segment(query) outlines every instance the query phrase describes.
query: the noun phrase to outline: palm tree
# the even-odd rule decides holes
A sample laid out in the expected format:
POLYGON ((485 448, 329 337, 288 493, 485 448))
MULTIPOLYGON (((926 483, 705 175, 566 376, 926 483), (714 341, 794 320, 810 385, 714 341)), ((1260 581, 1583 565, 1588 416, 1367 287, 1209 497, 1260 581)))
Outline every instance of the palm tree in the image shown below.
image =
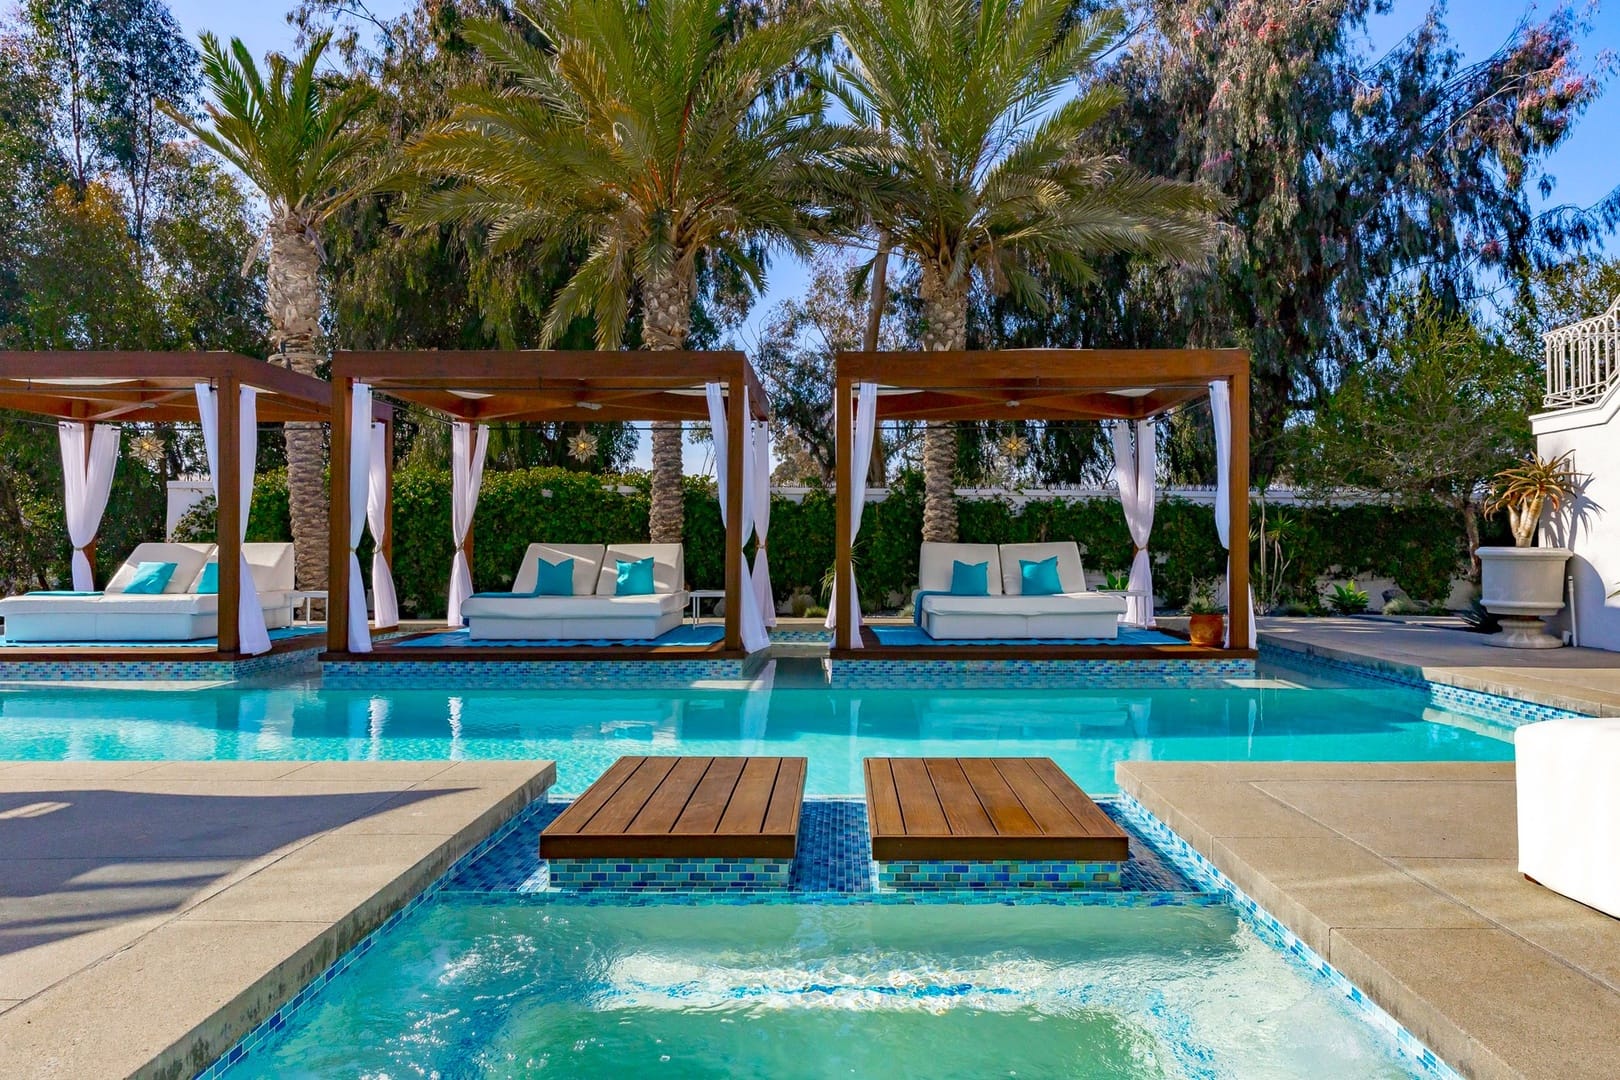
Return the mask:
MULTIPOLYGON (((164 111, 237 169, 259 190, 269 207, 267 301, 272 359, 305 375, 317 376, 320 359, 320 228, 339 209, 368 188, 364 180, 382 133, 366 119, 374 93, 363 84, 336 89, 315 74, 330 34, 317 35, 295 61, 271 53, 266 78, 241 40, 233 37, 227 53, 213 34, 200 36, 203 72, 210 94, 205 123, 163 102, 164 111)), ((328 524, 321 423, 286 423, 285 428, 290 513, 299 587, 325 588, 327 576, 328 524)))
MULTIPOLYGON (((781 18, 737 34, 721 0, 534 0, 516 5, 527 27, 491 20, 469 21, 461 31, 505 77, 500 89, 465 88, 449 118, 414 142, 408 155, 415 185, 409 216, 421 225, 459 223, 485 227, 495 253, 538 244, 559 254, 584 249, 584 260, 552 302, 542 330, 549 345, 577 318, 594 315, 597 348, 618 349, 638 290, 643 349, 679 350, 689 330, 700 262, 730 262, 756 290, 764 284, 760 253, 776 244, 806 253, 815 222, 811 192, 828 148, 819 92, 788 90, 783 79, 800 56, 827 35, 816 18, 781 18)), ((653 424, 651 538, 676 543, 683 532, 680 423, 653 424)))
MULTIPOLYGON (((1117 160, 1085 154, 1083 137, 1120 102, 1117 91, 1097 84, 1074 92, 1124 26, 1117 11, 1071 19, 1072 0, 826 0, 849 57, 833 68, 833 92, 853 119, 881 148, 850 155, 851 167, 871 225, 919 272, 925 350, 965 349, 968 299, 975 277, 991 290, 1039 307, 1042 273, 1072 283, 1088 279, 1087 258, 1112 253, 1134 253, 1162 259, 1193 259, 1213 246, 1218 196, 1201 186, 1146 176, 1117 160)), ((955 432, 948 423, 933 422, 924 431, 925 540, 956 540, 955 432)))

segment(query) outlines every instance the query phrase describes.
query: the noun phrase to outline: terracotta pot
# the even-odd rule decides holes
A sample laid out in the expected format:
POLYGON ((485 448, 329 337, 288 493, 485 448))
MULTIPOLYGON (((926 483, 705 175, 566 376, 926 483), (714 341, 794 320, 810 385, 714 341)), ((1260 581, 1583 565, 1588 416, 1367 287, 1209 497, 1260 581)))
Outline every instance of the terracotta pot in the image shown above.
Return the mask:
POLYGON ((1225 616, 1221 614, 1194 614, 1189 616, 1189 637, 1191 645, 1209 647, 1220 647, 1224 641, 1225 616))

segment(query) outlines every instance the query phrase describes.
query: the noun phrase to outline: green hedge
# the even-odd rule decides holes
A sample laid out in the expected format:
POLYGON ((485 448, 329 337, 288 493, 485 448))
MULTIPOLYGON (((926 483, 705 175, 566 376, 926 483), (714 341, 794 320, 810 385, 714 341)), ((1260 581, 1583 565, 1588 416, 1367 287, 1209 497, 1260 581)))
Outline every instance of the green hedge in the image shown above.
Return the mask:
MULTIPOLYGON (((646 476, 604 477, 551 468, 485 473, 474 528, 474 587, 484 590, 508 589, 529 542, 635 542, 647 539, 648 483, 646 476)), ((1288 549, 1288 577, 1296 595, 1313 594, 1316 576, 1325 574, 1389 577, 1419 599, 1444 599, 1451 579, 1465 570, 1463 531, 1457 515, 1446 510, 1354 506, 1283 511, 1297 523, 1288 549)), ((1120 505, 1112 500, 1055 500, 1030 501, 1019 507, 1003 501, 964 501, 959 509, 961 539, 966 542, 1013 542, 1072 539, 1085 546, 1088 575, 1127 569, 1132 549, 1120 505)), ((442 615, 450 562, 450 479, 448 471, 410 467, 395 472, 395 578, 403 613, 412 618, 442 615)), ((915 587, 923 498, 921 478, 910 474, 896 483, 885 501, 867 506, 855 555, 862 594, 873 609, 915 587)), ((802 590, 822 598, 822 583, 833 560, 835 505, 831 492, 813 488, 801 502, 774 500, 769 536, 773 584, 780 599, 802 590)), ((1171 607, 1185 602, 1192 581, 1218 577, 1226 567, 1210 508, 1172 499, 1157 506, 1151 547, 1157 559, 1156 587, 1171 607)), ((723 581, 722 527, 713 482, 688 477, 686 491, 686 563, 688 582, 694 588, 721 588, 723 581)), ((284 479, 275 475, 257 485, 251 533, 256 540, 286 521, 284 479)))

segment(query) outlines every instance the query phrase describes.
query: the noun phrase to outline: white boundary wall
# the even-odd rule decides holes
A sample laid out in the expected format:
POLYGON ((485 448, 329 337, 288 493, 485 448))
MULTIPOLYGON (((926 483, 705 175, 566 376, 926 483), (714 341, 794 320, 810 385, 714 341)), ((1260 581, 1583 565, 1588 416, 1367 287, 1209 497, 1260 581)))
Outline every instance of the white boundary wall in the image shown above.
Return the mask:
MULTIPOLYGON (((1620 651, 1620 597, 1608 597, 1620 584, 1620 386, 1615 386, 1597 403, 1532 416, 1538 454, 1549 459, 1570 451, 1574 469, 1589 478, 1581 495, 1567 511, 1548 520, 1543 529, 1543 541, 1564 544, 1576 553, 1569 564, 1576 636, 1581 646, 1620 651)), ((1573 628, 1569 608, 1552 621, 1555 631, 1573 628)))

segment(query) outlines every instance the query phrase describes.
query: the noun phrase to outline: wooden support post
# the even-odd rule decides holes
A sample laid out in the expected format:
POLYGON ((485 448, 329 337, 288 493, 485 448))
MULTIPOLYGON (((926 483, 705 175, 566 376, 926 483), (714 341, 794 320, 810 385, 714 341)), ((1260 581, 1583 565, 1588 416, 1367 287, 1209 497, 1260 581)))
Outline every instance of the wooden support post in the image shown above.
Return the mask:
POLYGON ((349 481, 351 453, 352 378, 340 377, 333 381, 332 397, 329 510, 329 553, 327 627, 328 651, 348 652, 347 628, 349 601, 350 550, 348 544, 350 501, 349 481))
MULTIPOLYGON (((92 437, 94 433, 94 423, 85 420, 81 423, 84 439, 84 468, 87 474, 90 465, 92 437)), ((93 535, 83 549, 86 559, 90 566, 92 578, 91 588, 94 589, 95 563, 98 539, 98 535, 93 535)))
POLYGON ((1230 488, 1231 499, 1228 537, 1230 541, 1230 575, 1228 583, 1228 617, 1230 621, 1230 649, 1247 649, 1256 647, 1256 643, 1249 640, 1250 601, 1249 508, 1250 385, 1248 365, 1246 360, 1242 371, 1230 378, 1231 436, 1230 488))
POLYGON ((853 519, 853 418, 852 383, 839 375, 835 389, 835 582, 834 596, 836 621, 834 647, 841 649, 849 649, 858 628, 852 627, 853 609, 850 585, 852 581, 852 541, 850 530, 853 519))
MULTIPOLYGON (((388 564, 391 574, 393 566, 393 552, 394 526, 393 519, 394 503, 393 492, 394 470, 393 456, 394 436, 393 416, 391 411, 383 422, 384 490, 383 535, 373 538, 388 564)), ((389 629, 394 627, 380 627, 376 629, 389 629)))
POLYGON ((219 474, 213 478, 217 496, 217 516, 216 539, 218 558, 217 647, 220 654, 235 655, 240 652, 239 617, 241 589, 241 546, 242 528, 240 490, 241 452, 241 427, 240 388, 235 376, 225 375, 216 380, 218 459, 219 474))
POLYGON ((724 645, 727 650, 741 649, 741 608, 745 600, 743 580, 743 542, 740 524, 743 516, 744 478, 744 443, 748 414, 744 403, 746 380, 741 370, 727 382, 727 465, 728 489, 726 493, 725 566, 726 613, 724 645))

